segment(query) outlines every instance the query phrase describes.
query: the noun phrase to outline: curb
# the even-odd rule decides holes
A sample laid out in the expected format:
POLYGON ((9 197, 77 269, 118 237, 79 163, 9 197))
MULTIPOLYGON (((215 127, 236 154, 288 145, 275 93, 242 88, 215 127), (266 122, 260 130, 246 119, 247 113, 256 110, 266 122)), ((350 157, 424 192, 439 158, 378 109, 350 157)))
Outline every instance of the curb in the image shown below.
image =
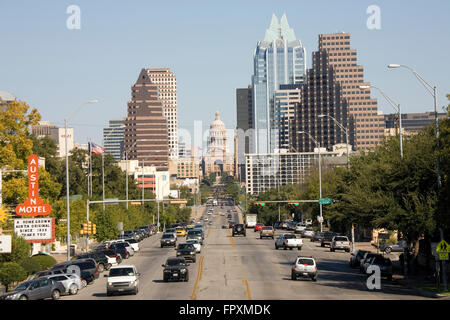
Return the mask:
POLYGON ((417 292, 418 295, 423 296, 429 298, 441 299, 446 298, 446 300, 450 300, 450 295, 444 295, 436 293, 433 293, 423 289, 418 288, 408 284, 403 283, 403 281, 399 280, 396 281, 396 282, 401 285, 408 288, 413 290, 417 292))

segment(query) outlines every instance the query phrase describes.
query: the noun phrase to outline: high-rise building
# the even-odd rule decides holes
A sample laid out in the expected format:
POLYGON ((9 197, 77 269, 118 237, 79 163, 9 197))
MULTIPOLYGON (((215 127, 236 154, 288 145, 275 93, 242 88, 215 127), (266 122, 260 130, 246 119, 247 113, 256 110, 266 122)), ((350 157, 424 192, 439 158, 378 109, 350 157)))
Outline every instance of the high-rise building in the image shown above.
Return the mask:
POLYGON ((177 90, 177 80, 175 74, 168 68, 148 68, 150 69, 145 69, 150 81, 159 86, 159 98, 163 103, 163 113, 167 120, 169 151, 169 159, 178 159, 178 113, 177 90))
POLYGON ((291 124, 295 117, 296 108, 301 101, 301 92, 300 87, 296 85, 292 87, 281 86, 281 89, 275 91, 275 132, 277 136, 278 144, 279 149, 290 150, 290 144, 291 124))
POLYGON ((150 78, 146 69, 142 69, 136 82, 131 88, 131 99, 128 103, 128 115, 125 120, 124 141, 124 150, 128 150, 128 159, 145 160, 145 165, 150 166, 155 166, 158 171, 168 171, 168 155, 169 155, 167 122, 166 118, 163 114, 163 101, 159 98, 160 94, 159 86, 153 83, 150 78))
MULTIPOLYGON (((426 112, 424 113, 402 113, 402 128, 404 132, 416 132, 421 130, 425 127, 435 122, 435 112, 426 112)), ((395 129, 399 127, 398 122, 398 112, 393 114, 388 114, 384 115, 385 129, 388 129, 388 133, 391 129, 395 129)), ((448 115, 445 113, 438 113, 438 119, 445 119, 448 115)))
POLYGON ((117 160, 121 160, 123 156, 124 149, 123 151, 124 130, 125 126, 123 118, 119 120, 109 120, 109 126, 103 129, 103 138, 105 151, 113 156, 117 160))
MULTIPOLYGON (((54 140, 57 144, 57 153, 59 157, 65 157, 66 153, 66 129, 51 124, 50 121, 40 121, 38 125, 31 126, 32 133, 38 137, 48 136, 54 140)), ((75 148, 74 142, 74 128, 67 128, 67 148, 69 153, 75 148)))
POLYGON ((252 77, 253 117, 252 122, 255 133, 251 140, 251 152, 258 153, 269 153, 278 148, 277 134, 275 133, 274 104, 274 94, 276 90, 279 90, 281 85, 294 84, 303 84, 306 80, 306 52, 300 40, 296 39, 294 31, 289 25, 286 17, 284 14, 280 21, 273 14, 270 25, 265 34, 264 40, 258 42, 254 54, 254 73, 252 77))
POLYGON ((240 88, 236 89, 236 106, 237 124, 236 129, 238 153, 238 164, 245 164, 245 153, 250 153, 250 134, 251 136, 253 126, 252 121, 253 116, 252 115, 252 86, 248 86, 248 88, 240 88))

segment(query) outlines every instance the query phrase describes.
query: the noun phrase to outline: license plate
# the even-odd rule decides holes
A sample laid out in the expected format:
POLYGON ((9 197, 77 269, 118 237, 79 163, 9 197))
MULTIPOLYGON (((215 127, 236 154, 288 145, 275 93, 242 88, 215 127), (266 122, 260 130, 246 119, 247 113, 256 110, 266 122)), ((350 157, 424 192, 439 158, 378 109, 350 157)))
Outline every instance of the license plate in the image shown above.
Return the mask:
POLYGON ((305 276, 309 274, 305 272, 302 274, 305 275, 305 276))
POLYGON ((124 290, 123 288, 121 288, 117 290, 121 291, 125 291, 124 290))
POLYGON ((178 276, 178 273, 173 273, 173 276, 178 276))

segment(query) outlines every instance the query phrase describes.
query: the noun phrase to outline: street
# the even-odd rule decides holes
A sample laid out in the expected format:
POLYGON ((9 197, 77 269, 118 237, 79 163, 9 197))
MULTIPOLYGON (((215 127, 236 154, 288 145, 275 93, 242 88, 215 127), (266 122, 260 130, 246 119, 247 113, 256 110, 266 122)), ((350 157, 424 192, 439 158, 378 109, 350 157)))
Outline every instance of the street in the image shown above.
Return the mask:
MULTIPOLYGON (((106 270, 93 284, 89 285, 74 296, 63 296, 61 300, 159 300, 212 300, 226 300, 230 299, 245 300, 322 300, 341 299, 352 300, 359 299, 368 300, 391 299, 427 299, 416 295, 409 289, 382 279, 382 288, 378 291, 370 291, 366 286, 366 277, 348 266, 349 253, 341 252, 330 252, 328 248, 321 248, 320 244, 304 239, 303 250, 275 250, 273 239, 259 239, 259 233, 247 228, 247 237, 231 237, 231 229, 222 229, 222 225, 227 225, 226 211, 233 207, 214 207, 214 213, 208 217, 214 221, 211 226, 205 222, 205 240, 196 262, 189 265, 190 278, 189 282, 162 282, 162 265, 167 258, 176 255, 173 248, 160 248, 160 234, 149 237, 140 244, 141 250, 135 255, 121 264, 134 264, 141 274, 139 294, 135 295, 119 295, 110 297, 106 296, 106 270), (318 263, 318 280, 314 283, 308 279, 294 281, 290 279, 291 264, 298 255, 313 256, 318 263), (221 211, 225 212, 225 216, 218 215, 221 211)), ((183 238, 178 238, 178 243, 183 242, 183 238)), ((238 221, 238 213, 233 218, 238 221)), ((277 230, 276 235, 283 231, 277 230)))

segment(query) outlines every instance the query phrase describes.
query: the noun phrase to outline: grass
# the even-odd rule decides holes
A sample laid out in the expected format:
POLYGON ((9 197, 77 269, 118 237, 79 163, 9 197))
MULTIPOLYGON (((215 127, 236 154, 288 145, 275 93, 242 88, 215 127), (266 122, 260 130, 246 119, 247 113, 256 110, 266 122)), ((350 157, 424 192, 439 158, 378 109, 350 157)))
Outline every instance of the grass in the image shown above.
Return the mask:
POLYGON ((437 286, 431 285, 419 285, 421 286, 416 286, 417 288, 428 291, 434 293, 445 295, 450 295, 450 291, 445 291, 443 290, 443 286, 441 285, 439 289, 437 286))

